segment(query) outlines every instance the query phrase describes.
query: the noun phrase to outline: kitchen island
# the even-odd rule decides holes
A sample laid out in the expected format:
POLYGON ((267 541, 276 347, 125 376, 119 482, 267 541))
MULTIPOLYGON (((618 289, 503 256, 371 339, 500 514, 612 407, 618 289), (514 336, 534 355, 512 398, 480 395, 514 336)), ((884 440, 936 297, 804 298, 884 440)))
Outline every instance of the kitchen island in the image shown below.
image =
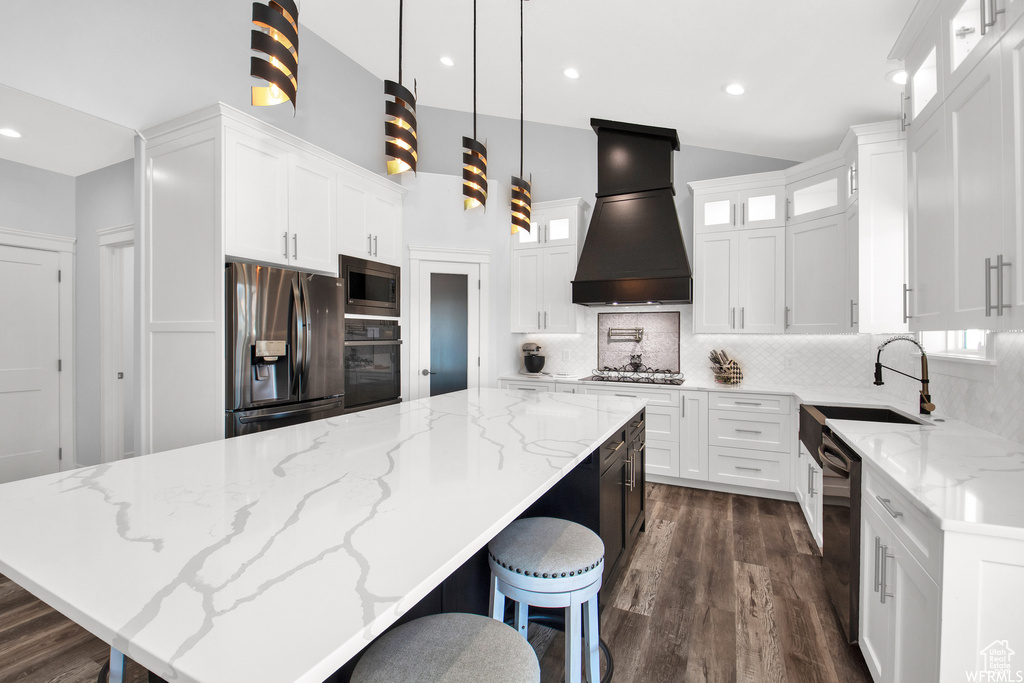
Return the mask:
POLYGON ((641 410, 645 401, 625 398, 550 394, 523 396, 494 388, 456 393, 0 486, 0 572, 142 665, 169 680, 211 683, 223 681, 323 681, 437 586, 641 410))

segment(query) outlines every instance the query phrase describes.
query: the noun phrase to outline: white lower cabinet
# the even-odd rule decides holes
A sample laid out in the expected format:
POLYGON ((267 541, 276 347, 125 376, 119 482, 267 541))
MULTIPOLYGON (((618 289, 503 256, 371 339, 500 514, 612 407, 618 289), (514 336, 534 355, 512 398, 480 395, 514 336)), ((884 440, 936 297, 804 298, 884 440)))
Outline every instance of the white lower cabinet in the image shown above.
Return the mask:
POLYGON ((821 468, 809 453, 803 444, 798 442, 797 455, 793 472, 793 490, 815 541, 820 548, 823 544, 823 473, 821 468))
POLYGON ((499 388, 525 393, 552 392, 556 392, 556 383, 538 380, 529 380, 519 381, 501 380, 499 383, 499 388))
POLYGON ((713 482, 788 492, 791 491, 792 447, 796 426, 792 413, 790 397, 766 395, 713 392, 709 398, 712 407, 708 412, 709 481, 713 482))
POLYGON ((861 549, 861 620, 860 647, 873 678, 878 682, 907 683, 939 680, 940 608, 942 597, 939 586, 922 567, 884 517, 892 517, 879 502, 866 497, 862 506, 861 549))

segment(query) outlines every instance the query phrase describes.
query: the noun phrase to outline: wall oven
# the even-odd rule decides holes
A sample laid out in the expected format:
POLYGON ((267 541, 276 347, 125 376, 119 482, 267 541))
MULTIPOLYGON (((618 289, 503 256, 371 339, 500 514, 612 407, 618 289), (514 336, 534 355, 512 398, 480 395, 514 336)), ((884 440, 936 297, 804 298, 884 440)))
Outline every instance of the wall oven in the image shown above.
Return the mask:
POLYGON ((349 413, 400 402, 401 389, 400 356, 400 327, 397 320, 379 320, 346 318, 345 323, 344 358, 345 412, 349 413))
POLYGON ((400 268, 396 266, 343 255, 340 258, 340 273, 343 280, 346 294, 345 313, 373 316, 400 317, 399 293, 400 289, 400 268))

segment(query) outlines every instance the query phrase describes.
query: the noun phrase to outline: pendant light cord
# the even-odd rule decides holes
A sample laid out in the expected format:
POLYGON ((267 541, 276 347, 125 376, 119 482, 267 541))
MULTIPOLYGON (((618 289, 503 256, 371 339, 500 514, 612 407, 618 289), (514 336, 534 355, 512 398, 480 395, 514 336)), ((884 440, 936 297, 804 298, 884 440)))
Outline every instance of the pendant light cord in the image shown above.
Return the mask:
POLYGON ((473 124, 474 140, 477 140, 477 0, 474 0, 473 5, 473 124))
POLYGON ((523 29, 524 23, 523 14, 524 0, 520 0, 520 45, 521 87, 520 98, 521 102, 520 113, 520 178, 523 176, 524 138, 524 52, 523 29))
POLYGON ((402 73, 403 51, 403 22, 404 0, 400 0, 399 5, 399 66, 398 73, 400 86, 402 83, 402 73))

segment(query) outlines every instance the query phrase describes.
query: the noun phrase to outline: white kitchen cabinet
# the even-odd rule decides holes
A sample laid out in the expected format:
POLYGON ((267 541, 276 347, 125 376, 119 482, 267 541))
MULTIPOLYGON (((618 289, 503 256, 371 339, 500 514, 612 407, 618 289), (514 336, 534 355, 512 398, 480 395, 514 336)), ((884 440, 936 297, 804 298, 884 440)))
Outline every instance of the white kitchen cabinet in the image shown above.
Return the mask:
MULTIPOLYGON (((993 265, 998 264, 998 255, 1003 254, 1003 268, 990 274, 992 294, 998 304, 999 291, 1002 287, 1003 303, 1011 307, 1001 311, 1004 315, 1001 324, 986 323, 986 327, 1000 327, 1004 329, 1021 329, 1024 325, 1024 204, 1021 200, 1024 195, 1024 19, 1018 19, 1007 32, 1001 43, 1004 104, 1003 143, 1010 158, 1007 173, 1012 182, 1009 194, 1012 200, 1004 220, 1003 242, 1000 252, 991 256, 993 265)), ((1010 5, 1019 11, 1024 4, 1024 0, 1013 0, 1010 5)), ((998 322, 1000 310, 992 311, 998 322)))
POLYGON ((839 333, 849 331, 849 305, 851 288, 848 283, 849 269, 848 241, 844 213, 789 225, 786 229, 786 256, 785 275, 786 281, 787 333, 839 333))
POLYGON ((861 554, 860 646, 866 662, 875 680, 902 683, 939 680, 940 610, 943 598, 939 586, 915 558, 886 519, 891 516, 878 501, 866 495, 862 505, 861 554))
POLYGON ((776 333, 784 331, 785 263, 785 228, 764 228, 755 230, 695 234, 694 331, 698 333, 728 332, 739 333, 776 333))
POLYGON ((799 177, 786 184, 787 224, 815 219, 844 212, 847 204, 847 165, 836 165, 806 177, 799 177))
POLYGON ((532 380, 515 381, 502 379, 499 383, 499 388, 505 389, 521 393, 556 392, 556 384, 554 381, 532 380))
POLYGON ((400 265, 402 260, 402 195, 388 187, 382 187, 377 183, 360 175, 341 172, 338 181, 338 204, 337 239, 339 251, 343 254, 360 258, 400 265))
POLYGON ((579 323, 579 307, 572 303, 571 282, 576 270, 576 248, 572 246, 529 250, 513 250, 511 270, 512 333, 542 332, 551 333, 576 333, 579 323))
POLYGON ((792 481, 793 485, 793 490, 815 542, 821 549, 823 542, 823 483, 822 470, 803 444, 798 442, 792 481))
POLYGON ((708 439, 707 435, 708 421, 708 393, 701 391, 680 391, 682 415, 679 442, 679 469, 678 476, 684 479, 707 481, 709 476, 708 465, 708 439))
POLYGON ((521 230, 511 236, 513 249, 533 249, 546 247, 567 246, 582 247, 586 224, 585 220, 588 205, 579 198, 534 203, 531 210, 531 228, 529 232, 521 230))
POLYGON ((986 258, 995 259, 1003 250, 1004 223, 1013 210, 1013 199, 1006 182, 1013 172, 1004 163, 1000 66, 1000 53, 996 51, 989 53, 949 95, 943 105, 943 113, 946 124, 947 164, 951 184, 953 253, 952 296, 947 323, 950 329, 985 328, 991 296, 985 295, 995 290, 985 285, 991 274, 986 267, 986 258))
POLYGON ((1008 24, 999 5, 1005 4, 1005 0, 945 0, 941 10, 944 21, 944 39, 946 43, 948 59, 944 72, 947 93, 953 92, 986 57, 999 40, 1008 24))
POLYGON ((778 403, 762 400, 756 395, 726 394, 715 392, 709 398, 708 423, 709 481, 779 491, 791 492, 792 462, 792 438, 796 431, 795 419, 790 413, 791 402, 786 396, 778 403))
POLYGON ((951 289, 950 269, 952 261, 953 239, 949 207, 950 185, 946 162, 945 126, 941 114, 920 122, 916 121, 908 131, 907 146, 908 170, 908 284, 904 302, 911 330, 947 330, 948 311, 951 289))
POLYGON ((694 189, 694 233, 711 232, 722 230, 779 227, 785 224, 784 202, 785 196, 785 181, 782 172, 773 172, 690 184, 694 189))
POLYGON ((336 168, 326 161, 260 131, 227 126, 224 131, 225 257, 333 275, 339 273, 335 235, 336 168))
MULTIPOLYGON (((847 332, 857 332, 860 324, 860 303, 861 297, 859 259, 860 235, 859 215, 860 207, 858 202, 854 202, 848 209, 844 217, 844 230, 846 237, 846 248, 845 257, 847 295, 849 299, 848 316, 845 320, 843 326, 847 332)), ((897 276, 900 283, 905 282, 904 267, 899 269, 897 276)), ((895 299, 896 291, 902 294, 901 290, 894 288, 889 294, 889 299, 895 299)), ((890 332, 897 331, 899 327, 889 328, 890 332)), ((870 291, 866 298, 870 301, 870 291)), ((906 232, 901 230, 902 235, 906 232)))

